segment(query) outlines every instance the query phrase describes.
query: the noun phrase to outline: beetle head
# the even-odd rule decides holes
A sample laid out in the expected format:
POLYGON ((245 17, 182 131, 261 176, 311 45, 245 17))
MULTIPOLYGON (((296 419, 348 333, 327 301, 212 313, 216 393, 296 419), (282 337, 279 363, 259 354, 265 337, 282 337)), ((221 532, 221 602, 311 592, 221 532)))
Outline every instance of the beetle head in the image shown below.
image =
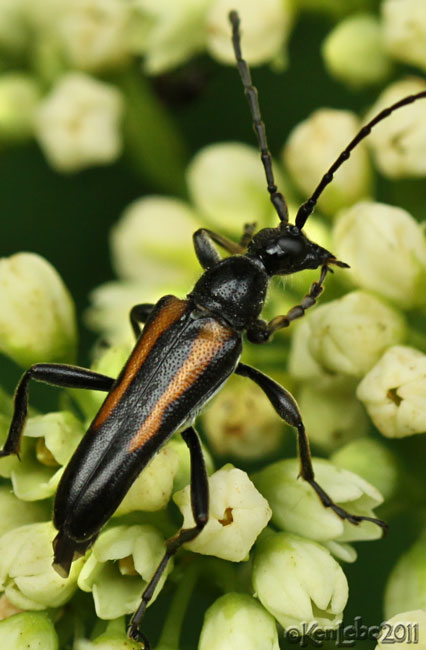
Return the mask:
POLYGON ((308 239, 301 229, 294 225, 282 222, 278 228, 265 228, 258 232, 253 238, 248 248, 248 255, 260 259, 268 275, 287 275, 306 269, 315 269, 321 266, 337 265, 343 267, 349 266, 337 260, 332 253, 308 239))

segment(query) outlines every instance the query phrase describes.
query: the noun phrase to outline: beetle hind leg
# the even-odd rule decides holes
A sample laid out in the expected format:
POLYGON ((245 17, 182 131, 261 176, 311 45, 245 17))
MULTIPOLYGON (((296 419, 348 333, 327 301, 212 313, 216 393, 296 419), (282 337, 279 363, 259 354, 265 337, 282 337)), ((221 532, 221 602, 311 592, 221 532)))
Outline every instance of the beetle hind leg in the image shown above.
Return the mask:
POLYGON ((152 578, 143 592, 141 604, 132 617, 128 629, 128 636, 137 641, 143 641, 145 650, 149 650, 149 644, 139 628, 149 602, 152 598, 156 587, 170 559, 184 543, 191 541, 202 531, 208 519, 208 507, 209 499, 207 474, 200 442, 196 430, 190 427, 181 433, 189 449, 191 460, 191 503, 195 526, 186 529, 182 529, 175 535, 166 541, 166 551, 152 578))
POLYGON ((253 381, 263 390, 280 417, 291 426, 296 427, 298 434, 298 444, 300 463, 300 476, 312 486, 324 506, 334 511, 342 520, 346 520, 353 524, 357 525, 363 521, 369 521, 379 526, 385 535, 387 531, 387 524, 382 520, 366 516, 352 514, 336 504, 321 486, 315 480, 311 457, 309 441, 296 401, 291 394, 276 382, 256 369, 240 362, 235 371, 236 374, 247 377, 253 381))

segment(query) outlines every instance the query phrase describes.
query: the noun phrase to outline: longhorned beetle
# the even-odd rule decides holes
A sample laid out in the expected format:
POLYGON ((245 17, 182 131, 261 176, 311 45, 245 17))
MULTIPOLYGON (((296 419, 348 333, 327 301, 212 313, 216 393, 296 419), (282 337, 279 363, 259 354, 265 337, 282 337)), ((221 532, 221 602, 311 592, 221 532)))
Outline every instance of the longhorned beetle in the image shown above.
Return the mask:
POLYGON ((280 220, 278 227, 263 229, 256 233, 253 224, 246 225, 239 244, 202 227, 193 236, 195 251, 204 272, 185 300, 168 294, 155 305, 139 304, 131 309, 130 320, 138 341, 117 380, 83 368, 59 364, 39 363, 31 367, 20 380, 15 395, 15 409, 8 436, 0 455, 17 454, 27 414, 28 388, 31 379, 62 387, 106 391, 107 396, 64 472, 58 488, 54 508, 54 523, 58 533, 54 541, 54 567, 63 576, 67 576, 72 562, 90 547, 137 477, 161 446, 177 431, 181 431, 191 456, 191 498, 195 527, 181 530, 166 542, 165 555, 144 592, 140 606, 130 621, 129 636, 148 643, 138 628, 156 586, 169 560, 184 543, 193 540, 203 529, 208 519, 208 481, 199 438, 192 424, 197 413, 233 372, 251 379, 263 390, 280 417, 297 430, 300 461, 300 474, 315 490, 323 505, 354 525, 368 519, 386 530, 382 520, 350 514, 335 503, 315 480, 307 436, 296 402, 289 392, 263 373, 239 361, 243 334, 254 344, 266 343, 277 330, 287 327, 315 304, 331 266, 347 267, 330 252, 309 240, 302 230, 324 189, 358 143, 368 135, 373 127, 396 110, 426 96, 426 91, 406 97, 381 112, 360 130, 324 176, 310 198, 299 208, 294 225, 289 224, 286 200, 275 185, 265 128, 261 118, 256 88, 252 84, 249 68, 241 53, 238 15, 234 10, 230 15, 233 45, 238 67, 251 112, 271 200, 280 220), (275 275, 286 275, 317 267, 321 269, 319 277, 302 301, 287 313, 266 322, 260 318, 270 279, 275 275), (222 260, 213 244, 217 244, 232 255, 222 260))

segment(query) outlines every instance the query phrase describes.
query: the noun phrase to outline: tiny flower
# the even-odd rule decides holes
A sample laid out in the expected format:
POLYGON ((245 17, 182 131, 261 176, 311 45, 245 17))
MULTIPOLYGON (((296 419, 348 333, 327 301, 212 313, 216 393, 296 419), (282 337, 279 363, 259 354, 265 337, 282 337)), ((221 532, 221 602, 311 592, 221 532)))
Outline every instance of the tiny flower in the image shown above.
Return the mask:
POLYGON ((325 373, 321 365, 316 361, 309 348, 309 343, 311 336, 311 327, 309 318, 304 318, 294 325, 294 330, 291 339, 290 349, 288 363, 288 368, 291 376, 301 380, 324 378, 325 373))
POLYGON ((426 536, 424 532, 419 539, 402 556, 398 561, 390 574, 386 587, 384 601, 384 612, 386 617, 389 618, 402 611, 408 611, 416 608, 426 610, 426 536))
POLYGON ((84 434, 84 429, 80 421, 70 412, 54 412, 29 418, 24 429, 24 443, 20 452, 20 459, 12 457, 1 462, 0 469, 3 476, 10 476, 15 494, 20 499, 27 501, 33 501, 47 498, 54 495, 65 465, 67 464, 84 434))
POLYGON ((341 213, 334 229, 334 251, 339 259, 344 259, 350 266, 344 276, 350 278, 361 288, 376 292, 391 300, 403 308, 412 308, 426 303, 426 298, 424 289, 426 280, 426 238, 423 230, 410 214, 401 208, 374 202, 360 202, 341 213))
POLYGON ((72 650, 140 650, 141 644, 128 638, 124 632, 120 634, 119 633, 111 632, 107 628, 107 631, 91 641, 84 639, 76 639, 72 650))
MULTIPOLYGON (((325 172, 357 133, 360 127, 359 119, 349 111, 322 109, 314 113, 292 131, 283 150, 283 159, 294 183, 305 196, 310 195, 318 184, 325 172)), ((366 147, 362 142, 352 154, 350 160, 343 166, 320 198, 318 204, 321 210, 332 215, 340 208, 351 205, 369 194, 371 182, 371 168, 366 147)))
POLYGON ((426 52, 425 48, 426 34, 426 19, 423 0, 384 0, 381 6, 383 22, 383 31, 385 44, 389 53, 399 61, 417 66, 426 71, 426 52))
POLYGON ((40 95, 40 91, 37 83, 35 79, 28 75, 17 73, 11 73, 0 76, 0 137, 1 141, 12 141, 24 139, 32 135, 33 129, 33 122, 40 95))
POLYGON ((389 644, 389 630, 392 638, 392 645, 395 650, 409 650, 414 643, 417 650, 426 650, 426 610, 417 609, 412 611, 405 611, 395 615, 382 624, 383 630, 379 638, 375 650, 384 650, 389 644))
POLYGON ((248 381, 244 378, 232 377, 214 400, 212 404, 202 415, 204 429, 211 448, 219 455, 233 455, 240 458, 249 459, 260 458, 271 453, 277 449, 282 440, 283 425, 265 394, 258 386, 248 381))
MULTIPOLYGON (((384 175, 391 178, 420 177, 426 175, 426 107, 424 101, 418 101, 411 106, 407 106, 377 125, 369 136, 367 144, 371 147, 377 166, 384 175)), ((426 90, 426 83, 422 78, 411 77, 404 80, 396 82, 386 88, 370 111, 367 119, 371 119, 382 110, 406 96, 426 90)))
POLYGON ((30 253, 20 253, 7 258, 0 259, 0 303, 2 307, 0 315, 0 350, 22 366, 27 367, 38 361, 61 362, 73 360, 75 354, 76 338, 76 328, 73 302, 60 277, 52 266, 40 256, 30 253))
POLYGON ((20 500, 11 492, 10 487, 3 484, 0 488, 0 510, 1 514, 0 525, 0 536, 9 531, 24 525, 37 522, 45 521, 51 516, 50 507, 44 503, 31 503, 20 500))
MULTIPOLYGON (((142 592, 153 575, 164 555, 165 551, 164 539, 156 529, 148 525, 136 525, 132 526, 115 526, 103 532, 95 543, 92 551, 80 574, 78 581, 79 588, 87 592, 92 592, 96 611, 99 618, 106 619, 113 619, 123 615, 133 613, 140 604, 142 592)), ((168 574, 171 570, 173 564, 169 562, 156 588, 150 604, 154 601, 161 590, 168 574)))
POLYGON ((350 442, 333 453, 331 457, 333 464, 357 474, 379 490, 386 501, 389 498, 395 493, 399 483, 399 470, 397 460, 391 451, 390 451, 380 442, 376 440, 365 437, 350 442))
POLYGON ((112 346, 121 348, 130 351, 135 343, 135 337, 130 322, 130 311, 133 306, 142 302, 157 302, 160 296, 174 291, 168 287, 166 293, 156 287, 135 281, 114 281, 101 284, 90 293, 91 305, 85 312, 85 320, 88 327, 101 334, 104 340, 112 346))
POLYGON ((102 71, 119 66, 127 62, 129 55, 127 44, 127 33, 129 26, 130 6, 118 0, 71 0, 63 10, 59 25, 59 31, 62 47, 71 66, 90 71, 102 71))
POLYGON ((270 534, 262 540, 255 554, 252 577, 254 589, 261 603, 278 621, 284 627, 300 627, 304 624, 316 622, 320 628, 333 628, 338 626, 341 621, 348 596, 348 585, 344 574, 340 566, 325 548, 316 542, 310 541, 289 533, 270 534))
POLYGON ((122 278, 160 287, 171 283, 174 287, 180 283, 191 285, 200 267, 195 254, 192 241, 193 232, 199 227, 196 214, 186 203, 177 199, 149 196, 134 202, 127 207, 117 224, 112 228, 110 240, 114 267, 122 278))
MULTIPOLYGON (((193 201, 199 212, 204 215, 214 229, 229 231, 231 223, 238 237, 242 235, 242 228, 245 223, 256 222, 258 227, 269 225, 274 212, 266 188, 266 183, 262 166, 259 162, 259 152, 253 147, 238 143, 220 143, 204 147, 192 160, 187 170, 187 183, 193 201)), ((274 172, 278 186, 283 186, 280 172, 274 166, 274 172)))
POLYGON ((378 83, 390 75, 391 63, 385 52, 380 24, 374 14, 356 14, 344 19, 329 33, 322 46, 322 53, 329 72, 337 79, 355 87, 378 83))
MULTIPOLYGON (((224 466, 209 478, 210 501, 209 508, 209 518, 207 524, 197 538, 184 546, 190 550, 202 554, 211 555, 231 561, 238 562, 246 560, 249 552, 259 534, 267 524, 271 516, 271 511, 266 500, 256 489, 246 473, 229 464, 224 466)), ((184 516, 183 528, 189 528, 195 526, 191 506, 190 488, 189 486, 172 497, 184 516)))
POLYGON ((36 612, 24 612, 10 617, 0 622, 0 636, 3 650, 41 650, 58 650, 59 646, 58 639, 53 622, 44 614, 36 612))
POLYGON ((147 511, 155 511, 165 508, 170 499, 174 486, 174 480, 179 464, 179 455, 173 446, 165 445, 153 458, 141 473, 133 484, 116 511, 114 515, 119 516, 136 510, 147 511))
POLYGON ((357 390, 357 396, 364 404, 376 427, 387 437, 402 437, 418 433, 426 433, 426 355, 415 349, 405 346, 394 346, 388 350, 361 382, 357 390))
POLYGON ((349 377, 339 375, 322 377, 320 382, 317 378, 302 382, 297 394, 297 399, 310 440, 324 450, 329 451, 335 449, 351 439, 360 437, 366 433, 369 425, 368 419, 364 409, 355 396, 355 380, 349 377))
POLYGON ((232 648, 243 648, 247 650, 279 650, 278 636, 275 622, 272 616, 264 609, 260 603, 248 594, 230 592, 217 599, 206 612, 199 642, 198 650, 228 650, 232 648))
POLYGON ((240 16, 242 28, 242 38, 245 58, 251 65, 259 65, 277 57, 281 52, 289 34, 292 23, 292 16, 291 3, 286 0, 264 0, 262 4, 262 9, 260 13, 257 0, 213 0, 207 18, 207 47, 210 53, 221 62, 234 64, 235 60, 231 42, 231 29, 228 17, 230 10, 236 10, 240 16))
POLYGON ((395 310, 374 296, 363 291, 354 291, 338 299, 317 308, 309 317, 311 330, 310 349, 316 361, 329 371, 360 377, 369 371, 388 347, 401 341, 405 333, 405 325, 403 317, 395 310))
POLYGON ((137 53, 144 55, 144 69, 148 74, 157 75, 185 62, 192 56, 205 48, 205 27, 206 13, 212 0, 182 0, 178 3, 171 1, 154 3, 150 0, 137 0, 134 4, 135 18, 140 24, 132 38, 132 49, 137 53))
MULTIPOLYGON (((257 488, 267 499, 272 509, 272 521, 281 528, 319 542, 337 541, 342 542, 379 538, 382 534, 380 528, 372 522, 364 521, 356 526, 340 518, 329 508, 324 507, 314 489, 305 481, 298 477, 300 470, 298 459, 289 459, 272 464, 254 475, 253 480, 257 488)), ((336 504, 353 514, 362 516, 375 517, 373 510, 384 500, 378 490, 362 478, 353 473, 335 466, 327 460, 316 458, 313 462, 316 480, 336 504)))
POLYGON ((94 79, 82 73, 71 72, 62 77, 46 98, 41 102, 36 119, 36 136, 45 154, 52 166, 63 172, 72 172, 95 164, 108 164, 117 158, 121 149, 121 140, 119 126, 122 110, 122 99, 118 90, 112 86, 94 79))
POLYGON ((71 598, 77 587, 77 577, 82 565, 83 558, 73 563, 69 577, 65 579, 59 576, 52 566, 53 553, 52 542, 56 532, 51 522, 29 524, 15 529, 4 534, 0 539, 0 588, 12 604, 23 609, 41 610, 52 607, 59 607, 71 598))

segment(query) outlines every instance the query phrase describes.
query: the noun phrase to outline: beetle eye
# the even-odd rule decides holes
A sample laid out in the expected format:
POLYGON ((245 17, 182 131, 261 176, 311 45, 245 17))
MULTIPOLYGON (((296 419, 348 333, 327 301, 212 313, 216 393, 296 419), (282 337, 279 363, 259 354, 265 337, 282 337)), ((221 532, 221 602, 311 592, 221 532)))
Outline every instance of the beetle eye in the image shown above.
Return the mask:
POLYGON ((297 258, 303 256, 306 250, 306 244, 304 240, 300 238, 292 237, 284 237, 279 239, 278 243, 283 252, 284 252, 290 256, 297 258))

